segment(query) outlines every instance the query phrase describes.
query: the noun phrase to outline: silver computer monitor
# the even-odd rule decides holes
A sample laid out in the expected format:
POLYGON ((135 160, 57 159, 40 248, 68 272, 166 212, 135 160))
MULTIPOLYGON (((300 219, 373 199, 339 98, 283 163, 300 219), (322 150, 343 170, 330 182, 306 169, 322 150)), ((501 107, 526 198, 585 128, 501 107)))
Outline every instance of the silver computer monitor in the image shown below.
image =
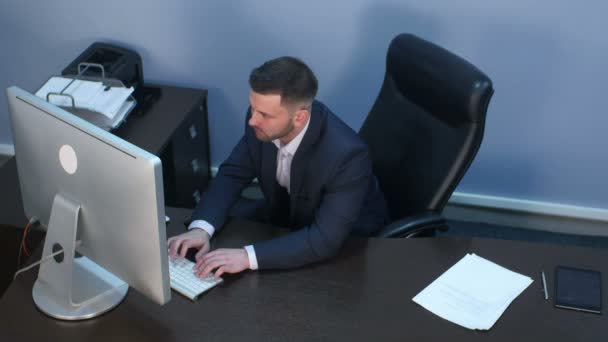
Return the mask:
POLYGON ((27 217, 37 219, 47 230, 43 252, 43 260, 58 251, 64 250, 42 264, 33 291, 33 297, 37 306, 48 315, 65 320, 88 319, 104 313, 119 304, 126 295, 129 285, 160 305, 170 301, 170 285, 168 267, 161 159, 17 87, 9 87, 7 93, 17 166, 24 209, 27 217), (76 251, 85 257, 74 257, 76 251))

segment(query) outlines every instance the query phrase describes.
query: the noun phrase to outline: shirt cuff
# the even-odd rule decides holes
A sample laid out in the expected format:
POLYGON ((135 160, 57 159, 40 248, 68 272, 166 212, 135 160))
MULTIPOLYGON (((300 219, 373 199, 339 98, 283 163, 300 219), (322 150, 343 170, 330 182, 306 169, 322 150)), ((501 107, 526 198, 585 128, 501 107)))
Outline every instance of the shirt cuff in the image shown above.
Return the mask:
POLYGON ((208 222, 204 220, 196 220, 191 222, 188 228, 189 230, 194 229, 202 229, 208 233, 211 238, 215 232, 215 228, 208 222))
POLYGON ((250 269, 253 270, 257 270, 258 268, 257 258, 255 252, 255 251, 252 245, 249 245, 244 247, 247 253, 249 261, 250 269))

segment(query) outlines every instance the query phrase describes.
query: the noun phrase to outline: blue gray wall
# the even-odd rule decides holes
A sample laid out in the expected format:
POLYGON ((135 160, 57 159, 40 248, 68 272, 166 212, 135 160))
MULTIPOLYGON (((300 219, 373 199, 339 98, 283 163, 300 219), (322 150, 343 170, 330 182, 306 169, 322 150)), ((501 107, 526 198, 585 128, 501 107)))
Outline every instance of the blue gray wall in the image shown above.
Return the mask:
MULTIPOLYGON (((606 83, 608 79, 608 25, 605 20, 608 4, 605 0, 589 0, 582 2, 556 0, 520 1, 494 0, 437 0, 424 2, 407 0, 278 1, 146 1, 38 1, 0 2, 0 89, 16 84, 33 92, 50 76, 60 72, 64 66, 94 41, 115 42, 137 50, 143 56, 146 81, 209 89, 212 160, 215 166, 226 157, 242 132, 248 92, 247 77, 250 70, 270 58, 287 54, 301 57, 314 69, 320 81, 320 97, 354 129, 358 129, 375 98, 382 80, 386 47, 397 33, 410 32, 441 45, 464 57, 489 74, 494 81, 496 92, 489 109, 485 139, 477 158, 457 191, 608 209, 608 193, 605 178, 608 173, 608 157, 604 150, 608 145, 606 105, 606 83)), ((0 95, 0 144, 11 142, 5 96, 0 95)))

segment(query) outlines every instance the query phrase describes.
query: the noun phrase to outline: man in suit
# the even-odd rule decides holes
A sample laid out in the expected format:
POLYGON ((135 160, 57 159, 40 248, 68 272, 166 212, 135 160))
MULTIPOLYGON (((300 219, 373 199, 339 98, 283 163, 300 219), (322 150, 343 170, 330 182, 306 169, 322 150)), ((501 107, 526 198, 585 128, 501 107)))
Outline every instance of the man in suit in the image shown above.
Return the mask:
POLYGON ((267 62, 252 71, 249 80, 251 88, 245 133, 221 167, 194 212, 188 232, 168 239, 170 257, 184 257, 189 248, 197 248, 195 271, 200 278, 214 271, 218 278, 223 272, 236 273, 248 269, 291 268, 326 259, 336 254, 347 237, 352 234, 369 236, 378 230, 387 220, 388 215, 384 198, 372 173, 371 159, 366 145, 355 132, 330 111, 325 105, 314 99, 318 88, 316 77, 306 64, 293 57, 281 57, 267 62), (210 252, 209 238, 238 210, 241 192, 254 178, 258 179, 264 198, 255 214, 265 213, 270 223, 292 228, 291 233, 239 249, 218 249, 210 252))

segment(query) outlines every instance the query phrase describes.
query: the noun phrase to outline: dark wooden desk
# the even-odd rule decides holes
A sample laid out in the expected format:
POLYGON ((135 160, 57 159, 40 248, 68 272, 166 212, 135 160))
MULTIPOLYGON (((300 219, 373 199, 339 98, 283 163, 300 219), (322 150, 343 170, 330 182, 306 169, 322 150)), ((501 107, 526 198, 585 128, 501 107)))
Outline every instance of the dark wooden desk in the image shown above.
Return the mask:
MULTIPOLYGON (((608 254, 606 250, 470 238, 410 239, 349 239, 341 253, 335 258, 325 263, 288 271, 262 271, 226 276, 223 284, 192 302, 174 292, 172 301, 164 306, 154 304, 132 289, 123 303, 106 315, 86 322, 62 322, 47 317, 35 308, 30 292, 37 272, 30 272, 15 280, 0 301, 0 339, 7 341, 51 340, 64 341, 252 341, 281 340, 436 341, 598 341, 605 335, 608 324, 606 316, 555 309, 551 302, 543 299, 538 277, 541 268, 547 272, 549 285, 553 284, 552 271, 557 264, 594 268, 608 275, 608 254), (490 331, 471 331, 443 320, 412 302, 411 298, 468 252, 472 252, 513 270, 527 275, 536 280, 511 305, 490 331)), ((233 221, 214 238, 214 247, 237 247, 256 240, 269 238, 281 233, 272 227, 241 221, 233 221)), ((175 234, 185 229, 181 221, 189 216, 189 210, 168 210, 172 219, 167 234, 175 234)))

